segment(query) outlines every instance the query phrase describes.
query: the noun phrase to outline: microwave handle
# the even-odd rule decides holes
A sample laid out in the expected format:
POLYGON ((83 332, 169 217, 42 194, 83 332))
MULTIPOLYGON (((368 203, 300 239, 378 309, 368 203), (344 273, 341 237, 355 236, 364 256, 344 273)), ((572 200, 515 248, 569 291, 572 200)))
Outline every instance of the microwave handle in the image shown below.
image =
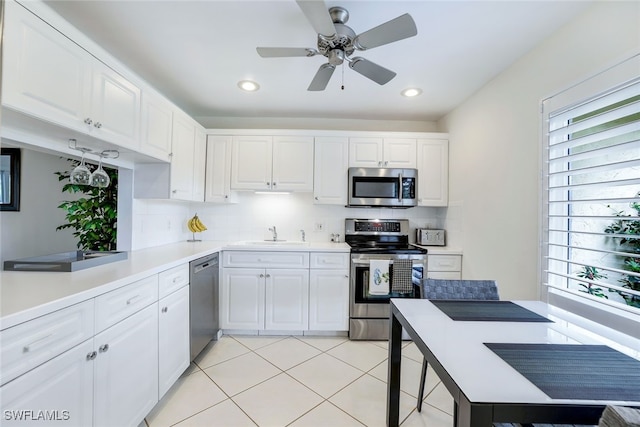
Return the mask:
POLYGON ((402 202, 403 198, 403 176, 401 172, 399 175, 399 192, 398 201, 401 202, 402 202))

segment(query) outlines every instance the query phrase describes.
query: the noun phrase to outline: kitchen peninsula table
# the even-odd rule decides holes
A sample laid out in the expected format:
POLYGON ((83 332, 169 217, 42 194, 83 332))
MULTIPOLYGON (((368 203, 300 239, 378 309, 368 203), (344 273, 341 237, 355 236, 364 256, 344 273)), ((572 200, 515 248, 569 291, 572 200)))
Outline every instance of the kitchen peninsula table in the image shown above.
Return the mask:
POLYGON ((431 301, 424 299, 391 299, 387 414, 387 426, 399 426, 400 369, 403 326, 454 399, 454 422, 456 426, 490 426, 494 423, 533 423, 596 424, 606 405, 615 405, 640 407, 640 340, 628 336, 551 305, 538 301, 496 301, 495 310, 477 312, 497 314, 481 320, 454 320, 431 301), (515 308, 531 315, 508 317, 499 314, 515 308))

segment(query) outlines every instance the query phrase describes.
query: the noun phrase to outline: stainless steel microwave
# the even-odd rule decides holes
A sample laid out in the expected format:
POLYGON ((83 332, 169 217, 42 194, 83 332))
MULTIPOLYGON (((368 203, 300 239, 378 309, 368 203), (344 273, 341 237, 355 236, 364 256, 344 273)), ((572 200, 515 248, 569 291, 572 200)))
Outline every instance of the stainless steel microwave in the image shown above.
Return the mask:
POLYGON ((376 207, 407 208, 417 206, 417 193, 418 171, 414 169, 376 168, 365 168, 351 167, 348 171, 348 207, 376 207))

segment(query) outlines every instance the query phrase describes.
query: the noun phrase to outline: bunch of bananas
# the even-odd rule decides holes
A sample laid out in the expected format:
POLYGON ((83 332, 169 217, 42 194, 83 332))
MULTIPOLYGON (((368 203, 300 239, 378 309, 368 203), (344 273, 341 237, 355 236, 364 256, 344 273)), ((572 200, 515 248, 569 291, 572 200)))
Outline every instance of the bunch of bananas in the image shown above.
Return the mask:
POLYGON ((187 225, 189 230, 193 233, 202 232, 206 230, 207 230, 207 228, 201 221, 197 215, 196 213, 188 222, 187 225))

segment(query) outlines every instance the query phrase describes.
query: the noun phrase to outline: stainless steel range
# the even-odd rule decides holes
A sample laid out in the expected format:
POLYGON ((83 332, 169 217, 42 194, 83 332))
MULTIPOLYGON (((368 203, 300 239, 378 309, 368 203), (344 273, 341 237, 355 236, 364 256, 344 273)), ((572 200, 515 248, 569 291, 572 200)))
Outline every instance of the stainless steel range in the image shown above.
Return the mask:
POLYGON ((420 298, 419 288, 423 274, 426 270, 427 250, 408 245, 409 223, 407 219, 345 219, 345 240, 351 247, 350 284, 350 315, 349 338, 353 340, 387 340, 389 324, 389 298, 420 298))

